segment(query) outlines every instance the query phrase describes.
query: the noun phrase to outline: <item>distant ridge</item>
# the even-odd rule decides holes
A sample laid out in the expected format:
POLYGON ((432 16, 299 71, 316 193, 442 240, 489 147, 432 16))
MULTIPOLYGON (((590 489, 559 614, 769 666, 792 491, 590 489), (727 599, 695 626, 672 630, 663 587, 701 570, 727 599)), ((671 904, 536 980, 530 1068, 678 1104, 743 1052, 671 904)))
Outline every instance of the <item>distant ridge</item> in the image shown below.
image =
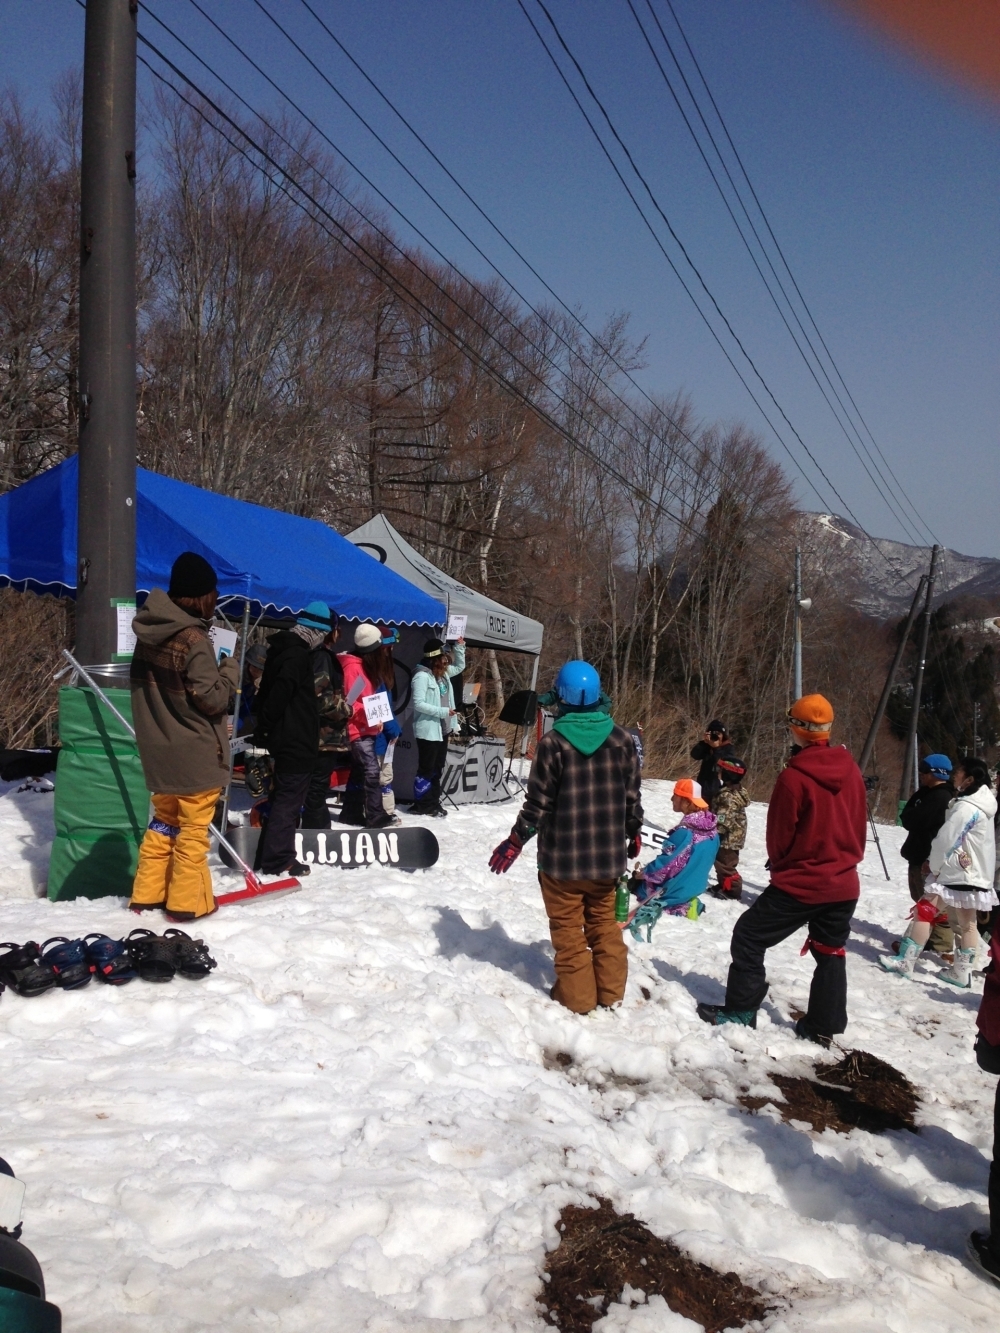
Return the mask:
MULTIPOLYGON (((844 518, 833 514, 804 513, 800 522, 800 537, 805 551, 841 586, 844 593, 859 610, 881 619, 900 616, 907 611, 920 577, 929 567, 931 548, 911 545, 883 538, 875 538, 874 543, 886 558, 882 558, 873 548, 873 544, 861 530, 844 518)), ((1000 605, 1000 558, 969 556, 945 548, 939 558, 934 605, 965 595, 979 596, 1000 605)))

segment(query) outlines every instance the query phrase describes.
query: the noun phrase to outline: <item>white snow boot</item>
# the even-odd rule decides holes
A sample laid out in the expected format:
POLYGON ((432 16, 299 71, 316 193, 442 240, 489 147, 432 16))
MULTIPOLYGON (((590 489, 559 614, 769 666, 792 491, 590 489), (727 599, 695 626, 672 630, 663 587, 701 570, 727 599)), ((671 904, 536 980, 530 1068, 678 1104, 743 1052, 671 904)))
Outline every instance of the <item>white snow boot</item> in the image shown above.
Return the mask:
POLYGON ((940 979, 954 986, 962 988, 971 988, 971 974, 976 954, 975 948, 968 949, 956 947, 954 954, 954 961, 951 967, 940 974, 940 979))
POLYGON ((923 950, 923 946, 908 936, 904 936, 900 942, 898 957, 893 959, 883 957, 879 959, 880 965, 884 971, 904 977, 912 980, 915 965, 923 950))

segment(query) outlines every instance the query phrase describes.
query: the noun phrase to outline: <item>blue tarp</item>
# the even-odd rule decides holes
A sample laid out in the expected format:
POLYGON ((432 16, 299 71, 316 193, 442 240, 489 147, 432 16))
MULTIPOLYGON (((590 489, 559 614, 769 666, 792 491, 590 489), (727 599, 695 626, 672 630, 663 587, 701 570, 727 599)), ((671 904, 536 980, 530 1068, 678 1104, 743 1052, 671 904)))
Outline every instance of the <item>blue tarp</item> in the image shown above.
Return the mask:
MULTIPOLYGON (((156 587, 167 588, 172 561, 185 549, 201 553, 217 571, 220 597, 250 598, 255 614, 294 615, 315 599, 325 600, 347 620, 371 619, 394 625, 444 625, 447 608, 377 562, 326 524, 230 498, 139 468, 137 474, 136 592, 141 595, 156 587)), ((76 455, 0 497, 0 584, 63 596, 75 596, 77 561, 77 459, 76 455)))

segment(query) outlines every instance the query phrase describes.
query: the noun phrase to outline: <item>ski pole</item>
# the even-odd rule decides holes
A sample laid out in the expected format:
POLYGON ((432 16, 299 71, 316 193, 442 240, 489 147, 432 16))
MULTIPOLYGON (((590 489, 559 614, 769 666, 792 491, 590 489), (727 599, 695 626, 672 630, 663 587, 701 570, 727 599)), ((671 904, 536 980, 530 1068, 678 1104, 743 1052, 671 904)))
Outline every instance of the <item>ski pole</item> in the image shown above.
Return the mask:
POLYGON ((884 872, 886 880, 890 880, 890 875, 888 871, 877 830, 872 811, 869 808, 869 820, 884 872))
MULTIPOLYGON (((116 708, 102 688, 96 683, 86 670, 67 649, 63 649, 63 655, 97 696, 126 729, 134 740, 136 736, 135 729, 116 708)), ((260 882, 256 874, 247 864, 226 837, 213 824, 209 824, 209 831, 231 856, 242 871, 248 883, 259 888, 260 882)))

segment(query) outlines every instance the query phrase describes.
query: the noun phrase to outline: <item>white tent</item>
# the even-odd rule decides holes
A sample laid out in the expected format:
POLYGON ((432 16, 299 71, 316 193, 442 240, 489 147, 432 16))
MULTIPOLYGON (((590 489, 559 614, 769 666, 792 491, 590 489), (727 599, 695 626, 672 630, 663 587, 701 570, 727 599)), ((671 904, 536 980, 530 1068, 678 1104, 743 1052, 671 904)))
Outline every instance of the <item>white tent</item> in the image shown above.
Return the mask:
POLYGON ((383 515, 379 514, 347 536, 349 540, 421 590, 446 603, 449 615, 467 615, 466 641, 472 647, 518 652, 537 656, 541 653, 544 627, 541 623, 512 611, 439 570, 406 542, 383 515))

